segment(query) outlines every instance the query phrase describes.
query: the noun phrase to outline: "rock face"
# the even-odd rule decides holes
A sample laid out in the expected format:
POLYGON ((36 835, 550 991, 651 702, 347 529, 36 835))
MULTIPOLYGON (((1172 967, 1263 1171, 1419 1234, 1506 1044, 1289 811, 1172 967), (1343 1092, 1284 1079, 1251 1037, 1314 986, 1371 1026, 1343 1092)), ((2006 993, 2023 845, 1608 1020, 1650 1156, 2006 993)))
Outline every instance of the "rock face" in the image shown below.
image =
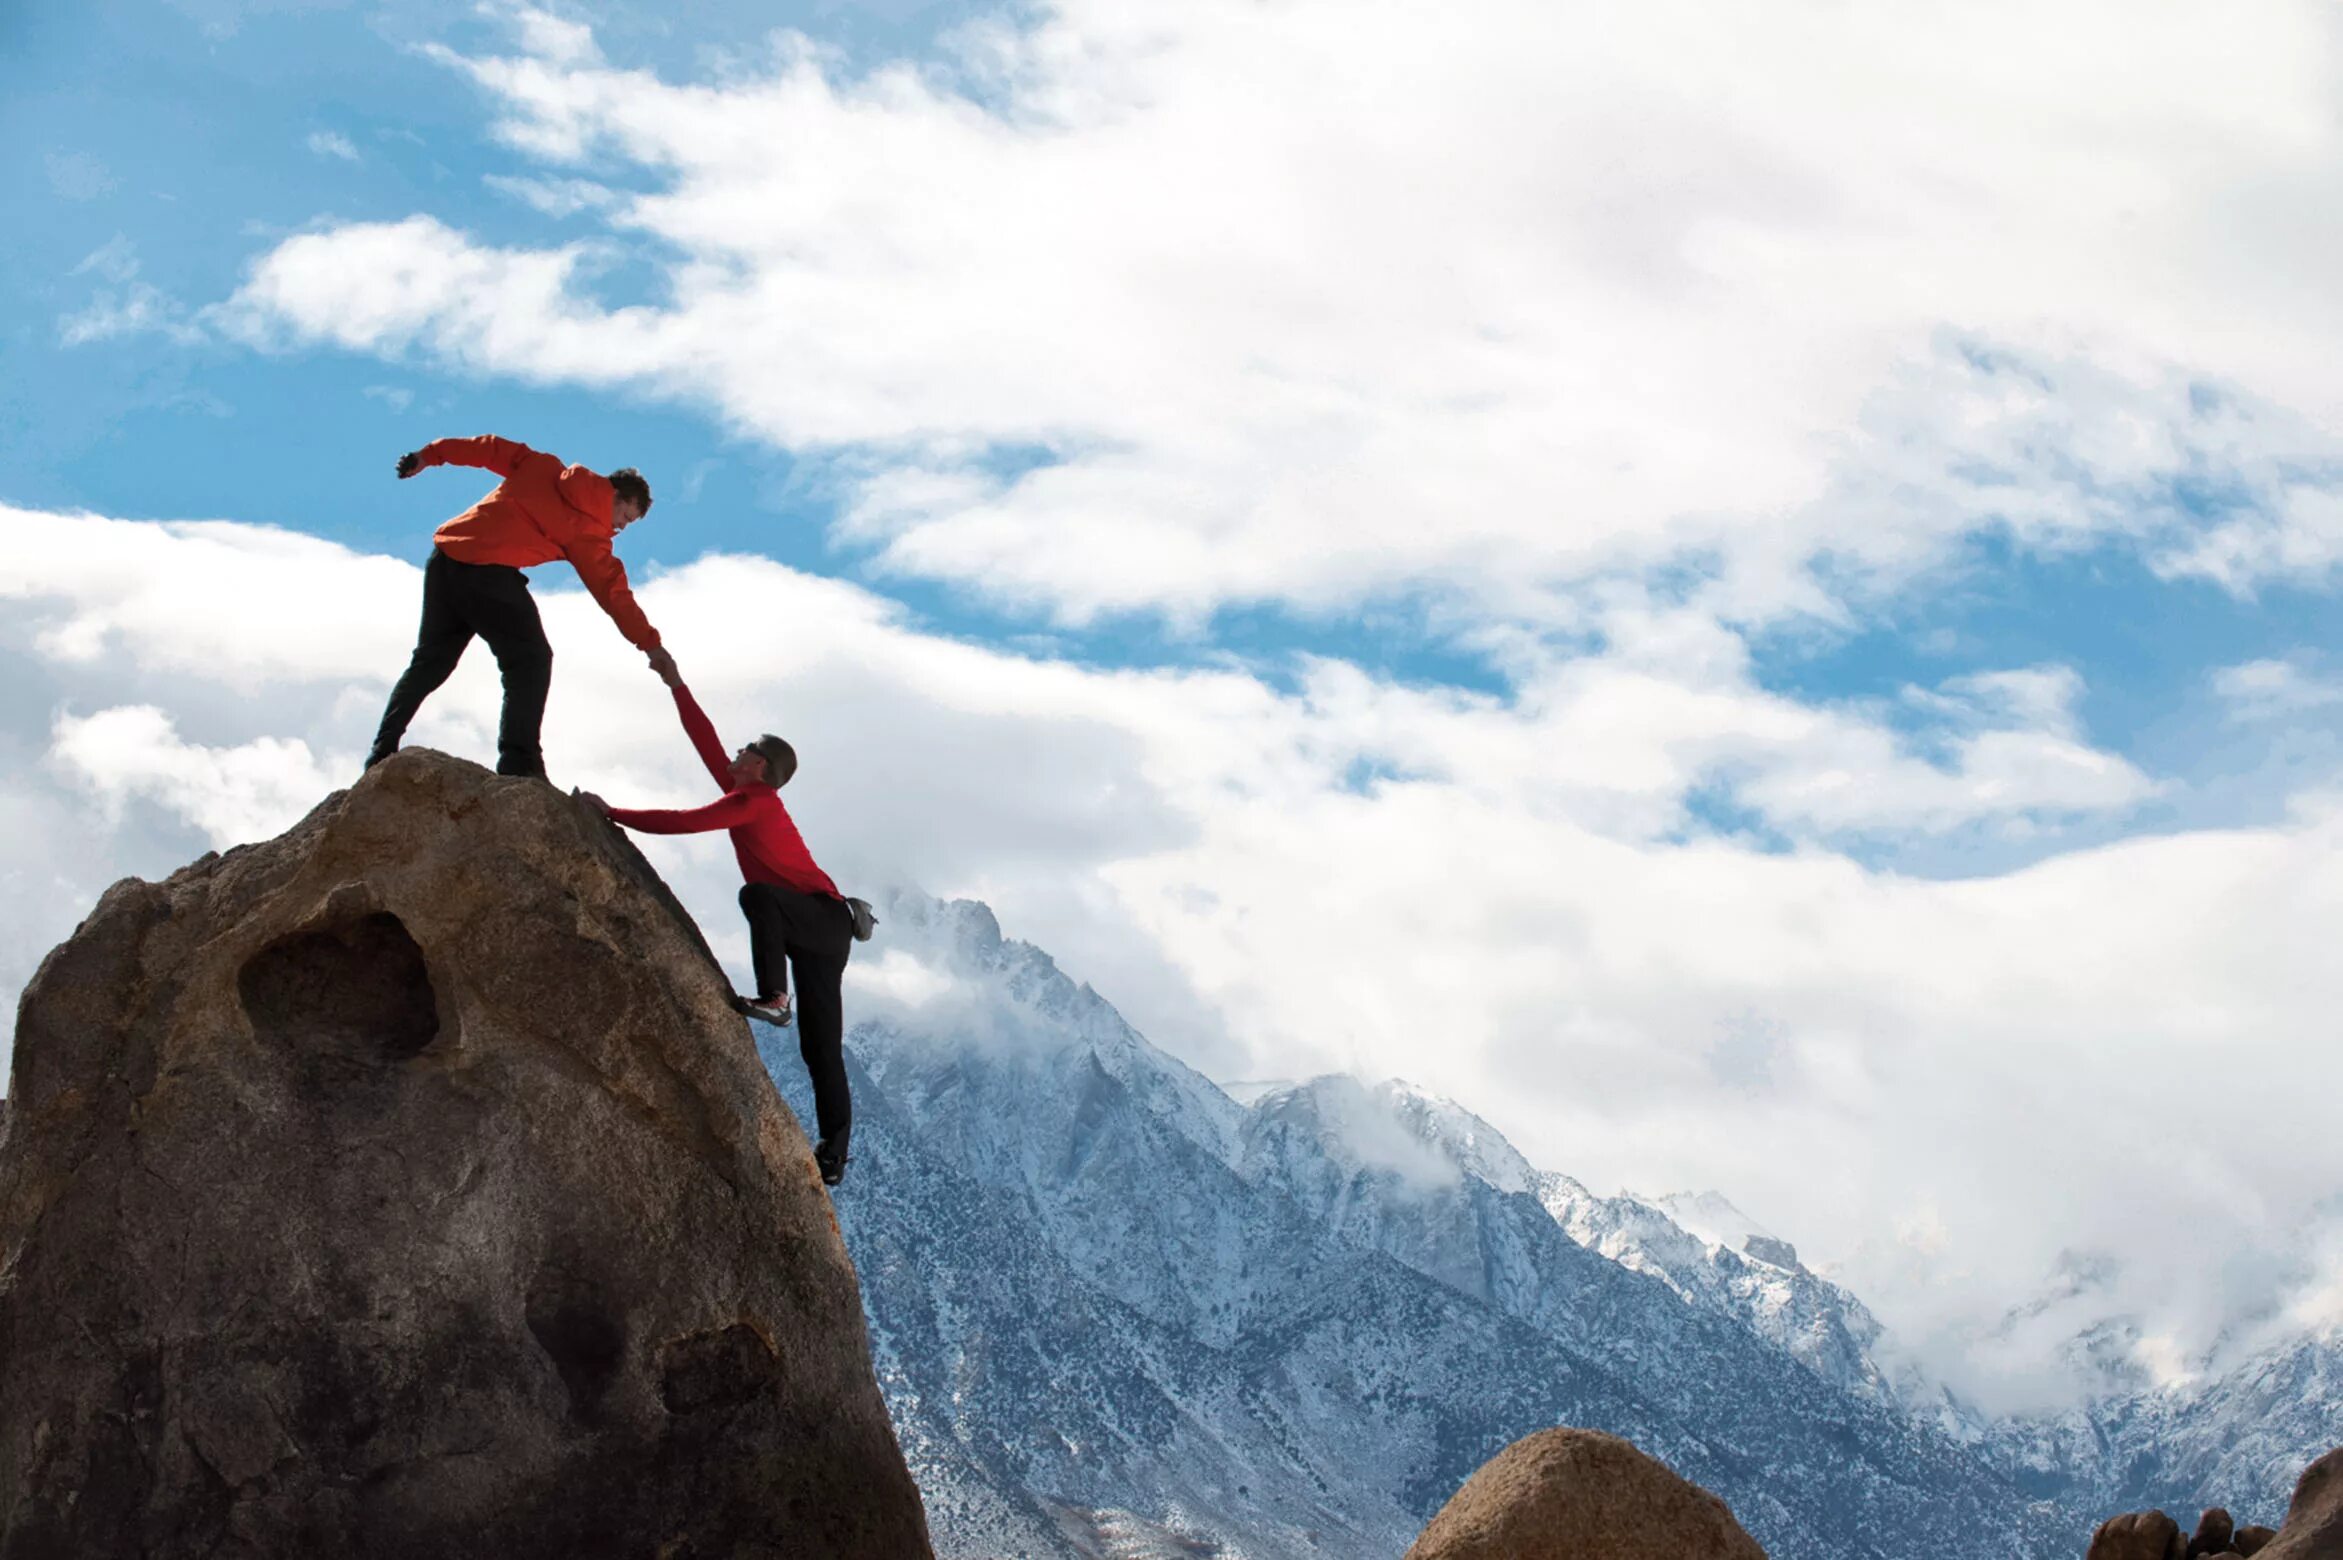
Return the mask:
POLYGON ((1510 1445, 1476 1472, 1427 1526, 1404 1560, 1647 1560, 1655 1555, 1677 1560, 1764 1560, 1764 1551, 1740 1527, 1725 1504, 1620 1438, 1586 1430, 1559 1428, 1536 1433, 1510 1445))
POLYGON ((707 949, 641 858, 608 825, 549 787, 410 749, 273 841, 197 862, 161 884, 121 882, 40 969, 21 1004, 0 1169, 0 1557, 206 1555, 919 1557, 929 1554, 924 1518, 873 1378, 855 1277, 804 1139, 762 1069, 707 949))
POLYGON ((2343 1560, 2343 1448, 2337 1448, 2312 1463, 2303 1473, 2277 1536, 2260 1551, 2261 1560, 2343 1560))

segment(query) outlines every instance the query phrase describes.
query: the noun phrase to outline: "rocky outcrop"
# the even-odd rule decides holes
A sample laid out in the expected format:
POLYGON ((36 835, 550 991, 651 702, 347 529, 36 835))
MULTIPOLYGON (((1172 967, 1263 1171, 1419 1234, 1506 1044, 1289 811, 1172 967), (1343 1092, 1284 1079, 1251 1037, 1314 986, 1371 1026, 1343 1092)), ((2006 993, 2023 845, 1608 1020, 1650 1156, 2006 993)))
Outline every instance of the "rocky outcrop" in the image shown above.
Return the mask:
POLYGON ((2343 1448, 2338 1448, 2313 1462, 2301 1477, 2283 1522, 2274 1539, 2260 1551, 2261 1560, 2343 1560, 2343 1448))
POLYGON ((2164 1511, 2125 1513, 2102 1523, 2093 1536, 2085 1560, 2185 1560, 2188 1539, 2179 1524, 2164 1511))
POLYGON ((873 1378, 855 1277, 803 1137, 761 1068, 720 972, 655 875, 609 825, 550 788, 419 750, 389 760, 278 839, 197 862, 162 883, 118 883, 32 980, 21 1005, 0 1168, 0 1556, 647 1556, 924 1556, 926 1525, 873 1378))
POLYGON ((2086 1560, 2242 1560, 2259 1555, 2265 1560, 2343 1560, 2343 1447, 2315 1460, 2300 1478, 2282 1529, 2274 1531, 2261 1525, 2236 1526, 2229 1510, 2216 1507, 2203 1512, 2194 1535, 2185 1534, 2173 1519, 2161 1511, 2128 1513, 2103 1523, 2094 1536, 2086 1560))
POLYGON ((1723 1502, 1618 1437, 1580 1429, 1556 1427, 1518 1440, 1476 1471, 1425 1528, 1405 1560, 1643 1560, 1663 1555, 1675 1560, 1764 1560, 1764 1551, 1745 1533, 1723 1502))
POLYGON ((2232 1515, 2225 1508, 2215 1507, 2203 1511, 2193 1535, 2188 1539, 2187 1552, 2188 1560, 2230 1552, 2235 1529, 2232 1515))

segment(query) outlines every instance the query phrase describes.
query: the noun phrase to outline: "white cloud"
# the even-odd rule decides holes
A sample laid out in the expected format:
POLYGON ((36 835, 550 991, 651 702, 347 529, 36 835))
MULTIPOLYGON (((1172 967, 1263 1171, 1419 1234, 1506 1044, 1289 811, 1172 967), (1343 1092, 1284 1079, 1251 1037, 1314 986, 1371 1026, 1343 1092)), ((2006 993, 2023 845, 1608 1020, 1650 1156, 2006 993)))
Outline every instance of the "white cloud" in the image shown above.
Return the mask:
POLYGON ((139 273, 135 247, 126 235, 118 234, 105 244, 93 251, 74 267, 73 275, 94 274, 108 282, 125 283, 135 279, 139 273))
POLYGON ((76 346, 126 335, 154 332, 186 345, 203 339, 203 332, 178 300, 142 279, 134 245, 124 235, 118 235, 75 265, 72 275, 94 275, 110 285, 95 293, 84 308, 59 320, 60 338, 65 345, 76 346))
POLYGON ((279 833, 337 785, 338 777, 320 767, 304 741, 263 737, 231 747, 208 747, 183 741, 169 716, 152 706, 122 706, 84 717, 60 716, 55 729, 51 758, 92 794, 114 807, 135 796, 154 800, 204 831, 218 849, 279 833))
POLYGON ((2239 590, 2272 573, 2332 568, 2337 390, 2322 348, 2337 309, 2319 210, 2343 179, 2329 103, 2336 17, 2302 0, 2203 14, 2089 2, 2045 25, 2037 8, 1648 7, 1596 29, 1578 12, 1522 1, 1435 16, 1399 3, 1065 0, 1020 29, 977 27, 954 63, 850 75, 802 38, 706 81, 669 82, 604 61, 575 25, 531 14, 512 58, 441 57, 495 94, 505 142, 555 166, 625 171, 654 190, 617 199, 606 221, 665 271, 659 303, 601 307, 578 248, 492 248, 430 219, 328 227, 261 256, 233 311, 254 335, 373 351, 425 350, 476 372, 637 389, 698 403, 774 444, 841 455, 851 530, 890 564, 1068 616, 1268 599, 1324 609, 1384 590, 1464 597, 1481 613, 1553 615, 1553 593, 1664 562, 1713 568, 1712 606, 1742 616, 1824 610, 1863 581, 1896 583, 1983 524, 2042 548, 2137 536, 2169 572, 2211 574, 2239 590), (985 452, 1038 447, 1056 458, 1007 477, 985 452), (2209 525, 2195 496, 2233 489, 2238 506, 2209 525))
POLYGON ((311 154, 356 163, 362 160, 359 150, 344 134, 332 131, 314 131, 307 136, 306 144, 311 154))
POLYGON ((1781 827, 1814 827, 1832 833, 1944 831, 1987 820, 2022 832, 2047 819, 2124 811, 2157 794, 2157 784, 2122 757, 2092 747, 2084 739, 2074 710, 2084 688, 2071 667, 2038 667, 1961 676, 1937 690, 1908 690, 1907 699, 1945 722, 1951 732, 1941 763, 1901 750, 1887 729, 1863 720, 1808 717, 1815 728, 1787 758, 1743 787, 1740 796, 1781 827))
POLYGON ((185 344, 202 340, 201 329, 188 323, 180 306, 166 294, 148 283, 137 282, 120 291, 98 294, 87 306, 59 320, 60 340, 69 347, 135 334, 158 333, 185 344))
MULTIPOLYGON (((1604 1187, 1721 1186, 1923 1343, 1968 1340, 2073 1246, 2124 1258, 2099 1304, 2200 1348, 2233 1316, 2320 1304, 2280 1272, 2249 1295, 2220 1277, 2224 1257, 2285 1249, 2343 1163, 2320 1113, 2343 1081, 2330 1034, 2343 976, 2331 954, 2343 892, 2343 805, 2309 796, 2285 826, 2132 840, 1965 882, 1921 881, 1861 866, 1830 843, 1853 824, 1916 830, 2070 806, 2069 778, 1995 769, 1984 738, 2082 752, 2071 674, 2039 666, 1968 678, 1915 697, 1947 705, 1941 751, 1915 754, 1875 711, 1809 708, 1752 686, 1737 641, 1689 610, 1610 616, 1600 652, 1532 663, 1505 698, 1400 686, 1324 661, 1284 690, 1241 668, 1108 672, 929 636, 881 598, 756 559, 713 557, 644 582, 640 594, 723 732, 780 728, 805 758, 790 801, 822 860, 853 888, 903 881, 983 898, 1161 1041, 1219 1076, 1400 1075, 1465 1101, 1542 1162, 1604 1187), (1677 835, 1690 792, 1728 762, 1743 767, 1792 847, 1677 835), (2172 1100, 2251 1111, 2256 1130, 2171 1135, 2172 1100), (1812 774, 1850 766, 1852 802, 1814 803, 1812 774), (1897 1227, 1931 1231, 1932 1250, 1875 1239, 1897 1227), (772 657, 764 623, 792 624, 791 655, 772 657), (1730 1041, 1766 1037, 1754 1070, 1730 1041)), ((0 703, 0 737, 48 758, 10 767, 36 829, 0 847, 0 871, 69 883, 13 909, 26 944, 47 947, 114 872, 165 873, 200 848, 279 829, 352 772, 413 633, 417 571, 307 538, 220 522, 165 526, 16 510, 0 515, 21 565, 0 584, 0 650, 15 672, 0 703), (70 867, 44 850, 64 830, 77 841, 70 867)), ((654 804, 703 794, 660 688, 581 592, 546 570, 537 591, 560 656, 546 739, 557 781, 654 804)), ((745 957, 723 843, 652 840, 646 846, 735 966, 745 957)), ((412 739, 482 758, 492 752, 498 690, 479 654, 427 706, 412 739)), ((959 1001, 937 970, 892 957, 883 934, 858 964, 857 993, 871 1008, 959 1001)), ((2032 1333, 1969 1368, 1984 1390, 2042 1364, 2032 1333)))
POLYGON ((584 179, 547 179, 486 175, 482 182, 501 193, 509 195, 548 217, 561 218, 610 207, 618 201, 618 195, 606 186, 584 179))
POLYGON ((535 7, 522 7, 515 12, 513 18, 523 48, 531 55, 562 66, 582 67, 600 64, 601 57, 590 26, 535 7))
POLYGON ((415 600, 420 588, 420 569, 388 558, 366 556, 301 533, 222 522, 137 523, 84 514, 52 514, 0 505, 0 525, 9 535, 13 565, 0 576, 0 602, 33 632, 38 653, 58 662, 95 665, 120 652, 137 676, 178 673, 248 691, 275 679, 343 681, 368 677, 412 646, 412 612, 353 613, 352 601, 415 600), (227 609, 254 600, 272 603, 267 612, 227 609))
POLYGON ((2258 583, 2275 578, 2306 577, 2316 582, 2333 578, 2343 563, 2343 497, 2335 488, 2336 463, 2329 453, 2312 476, 2280 480, 2268 501, 2225 520, 2165 561, 2169 573, 2206 577, 2240 594, 2249 593, 2258 583))
POLYGON ((2228 704, 2230 717, 2236 721, 2263 722, 2343 703, 2343 682, 2320 674, 2302 657, 2279 659, 2266 658, 2218 669, 2211 678, 2216 694, 2228 704))
POLYGON ((476 249, 431 218, 296 236, 279 246, 232 302, 214 314, 230 332, 259 345, 274 344, 290 334, 353 347, 422 348, 457 362, 506 363, 534 378, 579 377, 599 384, 613 381, 621 371, 617 365, 595 367, 608 338, 589 329, 585 313, 563 295, 581 256, 581 250, 511 254, 476 249), (330 311, 291 325, 290 306, 324 302, 321 288, 336 299, 330 311), (521 366, 523 333, 545 337, 526 350, 536 361, 521 366), (573 317, 566 330, 557 320, 564 313, 573 317), (320 263, 336 271, 329 282, 320 263))

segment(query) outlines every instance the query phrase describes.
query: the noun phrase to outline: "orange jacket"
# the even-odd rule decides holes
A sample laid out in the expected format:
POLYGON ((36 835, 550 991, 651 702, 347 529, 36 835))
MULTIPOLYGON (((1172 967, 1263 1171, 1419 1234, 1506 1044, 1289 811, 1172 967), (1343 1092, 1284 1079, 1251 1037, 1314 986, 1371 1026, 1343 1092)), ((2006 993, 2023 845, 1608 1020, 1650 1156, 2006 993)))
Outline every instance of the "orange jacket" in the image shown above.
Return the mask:
POLYGON ((470 509, 439 527, 434 536, 438 549, 459 562, 529 567, 565 557, 626 639, 646 652, 660 648, 661 638, 633 598, 623 564, 613 554, 613 490, 606 478, 581 466, 563 466, 557 457, 496 436, 436 440, 418 451, 421 468, 447 464, 484 468, 504 478, 497 488, 470 509))

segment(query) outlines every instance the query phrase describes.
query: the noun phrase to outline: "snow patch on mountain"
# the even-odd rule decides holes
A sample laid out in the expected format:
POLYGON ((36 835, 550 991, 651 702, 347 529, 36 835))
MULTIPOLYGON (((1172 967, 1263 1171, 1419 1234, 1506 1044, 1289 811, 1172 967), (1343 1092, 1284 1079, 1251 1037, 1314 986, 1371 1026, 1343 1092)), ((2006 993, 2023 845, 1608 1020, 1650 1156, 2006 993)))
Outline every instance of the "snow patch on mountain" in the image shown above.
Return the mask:
POLYGON ((1711 1191, 1669 1193, 1649 1201, 1681 1228, 1710 1244, 1745 1251, 1752 1238, 1778 1242, 1774 1232, 1757 1223, 1719 1192, 1711 1191))

